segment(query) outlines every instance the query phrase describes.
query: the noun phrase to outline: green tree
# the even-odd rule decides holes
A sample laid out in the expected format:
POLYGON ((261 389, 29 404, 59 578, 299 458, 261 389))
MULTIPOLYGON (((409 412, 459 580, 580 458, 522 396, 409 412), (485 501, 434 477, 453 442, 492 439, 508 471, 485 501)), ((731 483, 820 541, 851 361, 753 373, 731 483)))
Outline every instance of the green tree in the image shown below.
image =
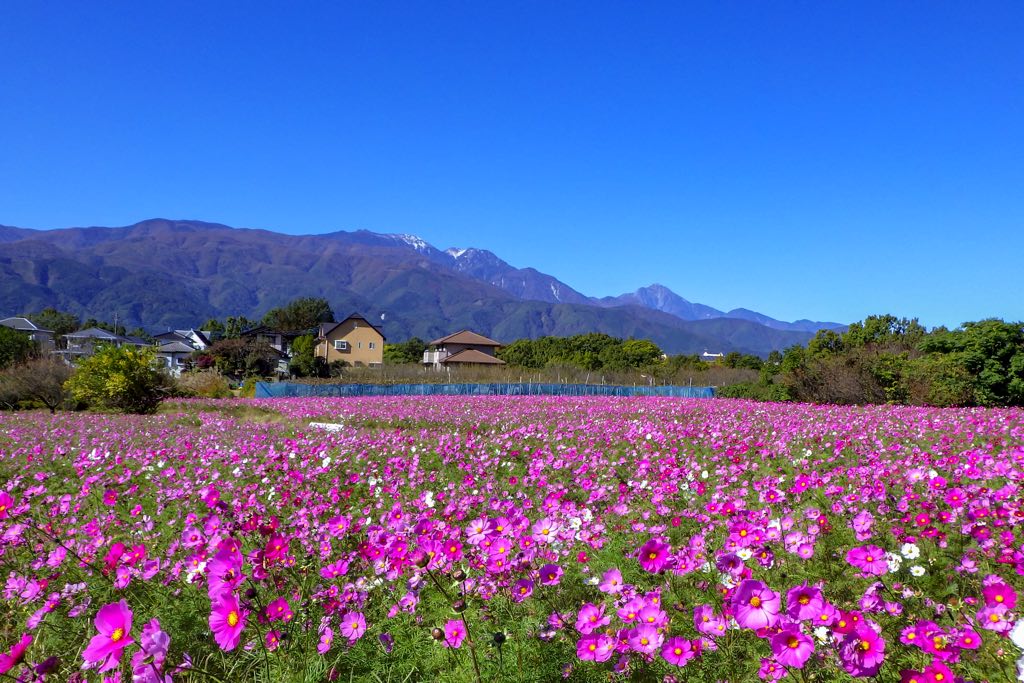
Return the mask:
POLYGON ((264 325, 276 330, 296 331, 313 329, 321 323, 334 321, 334 314, 326 299, 313 297, 304 297, 292 301, 283 307, 275 308, 267 312, 262 321, 264 325))
POLYGON ((634 368, 641 368, 652 364, 661 359, 662 353, 661 349, 652 341, 644 339, 630 339, 622 343, 622 353, 627 365, 634 368))
POLYGON ((383 352, 383 362, 389 365, 408 364, 417 364, 422 362, 423 358, 423 354, 428 345, 421 339, 416 336, 404 342, 393 344, 385 344, 383 352))
POLYGON ((277 370, 280 354, 272 347, 265 343, 252 338, 234 338, 218 341, 200 354, 196 362, 197 367, 206 368, 213 366, 225 375, 235 380, 239 380, 250 377, 268 377, 274 375, 277 370))
POLYGON ((54 334, 55 339, 60 339, 63 335, 72 333, 80 328, 80 319, 73 314, 61 311, 52 307, 48 307, 37 313, 29 313, 24 316, 41 328, 51 330, 54 334))
POLYGON ((316 338, 312 335, 303 335, 294 339, 291 349, 292 355, 289 365, 290 372, 295 375, 301 377, 323 377, 327 375, 328 368, 324 358, 315 357, 316 338))
POLYGON ((72 374, 72 369, 60 358, 52 354, 36 357, 11 366, 0 372, 0 396, 4 397, 0 401, 14 407, 20 402, 25 401, 41 404, 53 413, 64 404, 66 396, 65 384, 72 374))
POLYGON ((988 319, 980 321, 965 323, 957 330, 934 333, 922 341, 920 347, 923 352, 951 354, 957 361, 973 378, 975 400, 979 405, 990 406, 1024 405, 1024 326, 1021 322, 1008 323, 998 319, 988 319))
POLYGON ((249 319, 244 316, 230 316, 226 318, 223 335, 224 339, 236 339, 240 337, 243 332, 256 326, 257 322, 249 319))
POLYGON ((153 349, 128 345, 121 347, 106 345, 100 347, 94 355, 81 360, 74 374, 64 386, 74 399, 96 409, 128 413, 153 413, 162 399, 169 395, 172 386, 170 380, 159 367, 153 349))
POLYGON ((4 326, 0 326, 0 369, 25 361, 36 352, 37 348, 35 344, 26 334, 4 326))

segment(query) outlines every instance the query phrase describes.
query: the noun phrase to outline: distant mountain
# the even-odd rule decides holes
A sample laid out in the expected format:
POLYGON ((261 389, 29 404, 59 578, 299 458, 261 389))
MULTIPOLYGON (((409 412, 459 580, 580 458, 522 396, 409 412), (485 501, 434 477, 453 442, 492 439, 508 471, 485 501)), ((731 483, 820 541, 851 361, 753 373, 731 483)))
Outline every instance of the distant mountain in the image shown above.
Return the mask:
POLYGON ((619 337, 651 338, 668 353, 699 353, 705 350, 762 354, 806 341, 814 334, 810 329, 786 329, 732 316, 688 301, 657 285, 616 301, 591 299, 553 277, 529 268, 515 268, 488 251, 470 248, 441 251, 413 235, 387 235, 363 231, 297 236, 195 221, 152 219, 122 228, 95 227, 42 231, 0 226, 0 316, 37 311, 49 305, 87 317, 119 320, 154 331, 199 325, 210 317, 241 315, 257 319, 269 309, 301 296, 324 296, 340 316, 356 310, 381 323, 389 339, 402 340, 414 335, 429 340, 465 327, 506 342, 517 338, 602 332, 619 337))

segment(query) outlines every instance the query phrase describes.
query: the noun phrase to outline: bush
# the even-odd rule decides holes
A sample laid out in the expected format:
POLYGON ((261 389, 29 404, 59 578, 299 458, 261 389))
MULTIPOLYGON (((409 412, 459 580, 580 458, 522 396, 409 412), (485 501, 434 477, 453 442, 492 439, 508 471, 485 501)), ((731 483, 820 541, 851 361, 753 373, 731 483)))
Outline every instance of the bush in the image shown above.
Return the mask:
POLYGON ((66 394, 64 384, 72 376, 72 369, 62 360, 54 356, 44 356, 26 361, 8 368, 0 373, 0 403, 15 408, 27 402, 31 405, 46 407, 52 413, 65 404, 66 394))
POLYGON ((179 393, 188 396, 211 398, 223 398, 232 396, 230 385, 226 377, 214 368, 183 373, 176 381, 176 388, 179 393))
POLYGON ((74 398, 95 409, 129 413, 153 413, 162 399, 170 394, 172 387, 170 378, 157 366, 154 352, 151 348, 103 346, 94 355, 81 361, 74 375, 66 382, 65 387, 74 398))
POLYGON ((716 396, 723 398, 743 398, 761 401, 777 402, 790 401, 791 397, 786 387, 775 384, 751 383, 740 383, 722 387, 716 390, 716 396))

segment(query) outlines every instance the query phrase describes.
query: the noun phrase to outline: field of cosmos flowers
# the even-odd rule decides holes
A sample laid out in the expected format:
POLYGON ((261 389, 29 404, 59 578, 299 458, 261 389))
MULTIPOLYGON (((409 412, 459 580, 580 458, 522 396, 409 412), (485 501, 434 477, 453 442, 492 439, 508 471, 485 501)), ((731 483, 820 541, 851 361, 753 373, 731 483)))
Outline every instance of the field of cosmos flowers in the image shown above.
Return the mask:
POLYGON ((400 398, 189 401, 169 405, 157 416, 20 413, 0 415, 0 680, 37 681, 611 681, 845 681, 853 678, 891 682, 1017 681, 1024 644, 1024 451, 1024 412, 1017 410, 948 410, 888 407, 842 407, 647 398, 404 397, 400 398))

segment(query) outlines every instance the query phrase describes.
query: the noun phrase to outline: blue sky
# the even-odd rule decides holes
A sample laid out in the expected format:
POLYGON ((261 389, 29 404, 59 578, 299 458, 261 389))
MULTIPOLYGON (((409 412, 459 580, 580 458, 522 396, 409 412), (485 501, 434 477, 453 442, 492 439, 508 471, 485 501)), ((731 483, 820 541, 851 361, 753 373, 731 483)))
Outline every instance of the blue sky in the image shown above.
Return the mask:
POLYGON ((929 326, 993 316, 1024 320, 1024 4, 1017 2, 573 3, 231 3, 27 2, 5 2, 0 19, 0 223, 33 228, 129 224, 149 217, 192 218, 299 234, 358 229, 415 233, 439 247, 472 246, 490 249, 514 265, 536 267, 591 295, 612 295, 659 281, 688 299, 721 308, 748 307, 781 319, 856 320, 877 312, 918 317, 929 326))

